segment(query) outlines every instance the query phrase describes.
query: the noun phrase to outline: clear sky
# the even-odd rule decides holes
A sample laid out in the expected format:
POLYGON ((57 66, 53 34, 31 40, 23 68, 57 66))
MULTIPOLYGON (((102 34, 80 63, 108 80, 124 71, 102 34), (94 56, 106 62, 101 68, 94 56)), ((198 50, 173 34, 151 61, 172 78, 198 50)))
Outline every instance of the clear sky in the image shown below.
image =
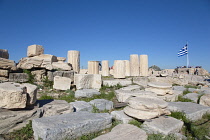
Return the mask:
POLYGON ((92 60, 100 61, 103 60, 109 60, 111 66, 115 60, 129 60, 130 54, 147 54, 149 57, 149 66, 156 65, 163 69, 172 68, 179 66, 186 65, 186 56, 177 57, 178 52, 188 41, 189 51, 190 65, 195 66, 202 66, 210 72, 210 0, 0 0, 0 49, 7 49, 10 55, 10 59, 18 62, 22 57, 26 57, 27 51, 27 46, 35 44, 44 45, 45 54, 51 54, 60 57, 67 57, 67 50, 76 50, 80 51, 81 59, 81 67, 87 68, 87 61, 92 60))

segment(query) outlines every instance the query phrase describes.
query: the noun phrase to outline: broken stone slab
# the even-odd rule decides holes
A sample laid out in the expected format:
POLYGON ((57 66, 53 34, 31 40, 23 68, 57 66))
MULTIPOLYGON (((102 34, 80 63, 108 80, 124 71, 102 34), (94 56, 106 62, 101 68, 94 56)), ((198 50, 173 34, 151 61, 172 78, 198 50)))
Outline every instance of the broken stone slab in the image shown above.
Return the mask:
POLYGON ((24 83, 19 86, 26 87, 27 97, 27 105, 32 105, 36 103, 37 99, 37 88, 38 90, 37 86, 29 83, 24 83))
POLYGON ((0 58, 2 58, 9 59, 9 55, 8 50, 4 49, 0 49, 0 58))
POLYGON ((74 84, 75 84, 77 89, 94 89, 99 90, 101 88, 102 82, 101 75, 99 74, 75 74, 74 77, 74 84))
POLYGON ((89 103, 94 106, 98 109, 100 110, 98 111, 111 110, 113 109, 113 102, 108 100, 102 99, 93 99, 95 100, 91 100, 89 103))
POLYGON ((131 91, 127 90, 123 90, 119 89, 120 90, 115 90, 115 93, 118 101, 121 102, 127 102, 127 100, 131 97, 143 97, 147 96, 151 97, 149 96, 153 97, 152 96, 156 97, 157 95, 156 93, 149 91, 137 90, 131 91))
POLYGON ((27 94, 26 87, 20 86, 21 85, 17 83, 7 82, 5 83, 0 83, 0 107, 3 108, 11 109, 14 108, 25 108, 26 106, 27 98, 27 94))
POLYGON ((181 91, 185 91, 187 89, 183 86, 173 86, 172 90, 173 89, 174 90, 181 91))
POLYGON ((55 76, 54 79, 54 81, 53 88, 59 90, 66 90, 70 89, 71 83, 71 79, 66 77, 55 76))
POLYGON ((1 69, 5 69, 10 70, 8 69, 15 70, 16 70, 16 66, 15 61, 3 58, 0 58, 0 67, 1 69))
POLYGON ((203 94, 205 95, 201 96, 199 104, 203 105, 204 106, 210 107, 210 94, 203 94))
POLYGON ((132 91, 133 90, 140 89, 142 88, 138 85, 131 85, 121 88, 121 90, 128 90, 132 91))
POLYGON ((183 95, 183 91, 179 90, 172 90, 173 94, 167 94, 163 96, 156 96, 159 98, 164 100, 165 101, 169 102, 173 102, 177 101, 179 96, 182 95, 183 95))
POLYGON ((81 90, 76 90, 75 93, 75 97, 77 98, 81 98, 85 97, 86 98, 91 97, 95 95, 100 95, 101 93, 94 89, 79 89, 81 90))
POLYGON ((209 113, 210 113, 210 107, 205 107, 205 106, 194 103, 188 102, 168 102, 168 109, 172 112, 183 112, 186 116, 186 118, 192 121, 195 121, 201 119, 204 114, 209 113))
POLYGON ((152 82, 148 83, 148 85, 149 87, 144 89, 146 90, 144 91, 151 91, 157 93, 157 95, 158 95, 162 96, 168 94, 166 93, 171 94, 173 94, 171 90, 172 90, 172 85, 167 83, 155 82, 152 82))
MULTIPOLYGON (((45 106, 41 107, 43 108, 44 112, 43 116, 45 117, 64 114, 70 113, 74 111, 73 106, 64 100, 52 100, 54 101, 49 101, 49 103, 43 105, 45 106)), ((48 102, 46 101, 40 101, 37 103, 41 104, 45 102, 48 102)))
POLYGON ((49 80, 53 81, 53 80, 55 76, 66 77, 70 78, 73 82, 74 78, 74 71, 70 70, 72 71, 56 71, 54 72, 48 71, 47 75, 49 79, 49 80))
POLYGON ((74 112, 84 111, 91 112, 92 112, 93 108, 93 107, 90 103, 83 101, 75 101, 77 102, 73 102, 69 103, 74 107, 74 112))
POLYGON ((148 86, 152 87, 157 88, 165 89, 172 88, 172 85, 167 83, 155 82, 152 82, 148 83, 148 86))
POLYGON ((37 56, 43 54, 44 54, 44 50, 43 46, 39 45, 30 45, 29 47, 28 45, 27 54, 28 57, 37 56))
POLYGON ((0 77, 8 77, 9 75, 9 74, 8 70, 6 70, 0 69, 0 77))
POLYGON ((9 81, 12 82, 20 82, 21 83, 29 81, 28 80, 28 74, 24 73, 9 73, 9 81))
POLYGON ((133 83, 137 84, 144 87, 147 87, 149 81, 148 77, 134 77, 133 79, 133 83))
POLYGON ((183 98, 189 99, 196 103, 197 103, 198 99, 198 98, 200 94, 196 93, 189 93, 185 95, 184 94, 183 98))
POLYGON ((49 117, 41 118, 34 119, 32 122, 32 127, 34 132, 34 136, 35 140, 37 140, 40 138, 44 140, 57 140, 70 139, 74 139, 83 135, 101 131, 102 130, 108 128, 112 125, 112 116, 107 113, 93 113, 85 112, 81 111, 83 112, 78 112, 53 116, 49 117))
POLYGON ((44 68, 48 70, 52 70, 53 68, 52 64, 53 62, 57 62, 57 57, 53 55, 45 54, 40 54, 42 55, 31 57, 27 57, 23 58, 20 60, 18 65, 17 66, 18 68, 25 69, 40 68, 44 68))
POLYGON ((58 70, 68 71, 72 70, 72 66, 68 63, 62 62, 53 62, 52 65, 53 69, 58 70))
POLYGON ((134 119, 125 114, 123 110, 119 110, 121 111, 112 111, 111 114, 113 117, 115 119, 122 122, 122 123, 127 124, 131 121, 134 120, 134 119))
POLYGON ((194 93, 196 93, 202 90, 198 89, 192 88, 188 88, 188 92, 189 91, 192 93, 196 92, 194 93))
POLYGON ((132 81, 129 79, 115 79, 111 80, 103 80, 103 85, 106 86, 115 86, 119 84, 119 85, 123 86, 127 86, 132 84, 132 81))
POLYGON ((162 116, 161 117, 153 119, 149 122, 145 121, 142 126, 142 129, 146 131, 149 134, 161 134, 166 135, 178 133, 180 132, 184 123, 183 122, 172 117, 168 117, 166 118, 162 116))
POLYGON ((66 58, 64 57, 57 57, 58 62, 65 62, 66 60, 66 58))
POLYGON ((43 69, 39 70, 35 70, 31 71, 31 74, 34 75, 34 78, 36 82, 42 82, 46 77, 46 69, 43 69))
POLYGON ((129 124, 120 124, 116 126, 111 130, 112 131, 108 133, 97 137, 98 138, 92 139, 95 140, 147 140, 147 136, 148 137, 145 131, 133 125, 129 124))
POLYGON ((6 77, 0 77, 0 83, 4 82, 8 82, 10 80, 6 77))

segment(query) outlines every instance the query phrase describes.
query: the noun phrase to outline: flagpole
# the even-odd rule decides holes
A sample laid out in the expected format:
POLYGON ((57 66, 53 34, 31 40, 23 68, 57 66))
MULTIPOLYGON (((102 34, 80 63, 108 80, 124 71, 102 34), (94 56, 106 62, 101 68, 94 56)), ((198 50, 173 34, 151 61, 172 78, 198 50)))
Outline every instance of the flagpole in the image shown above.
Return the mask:
POLYGON ((189 68, 189 58, 188 54, 189 50, 188 41, 187 42, 187 68, 189 68))

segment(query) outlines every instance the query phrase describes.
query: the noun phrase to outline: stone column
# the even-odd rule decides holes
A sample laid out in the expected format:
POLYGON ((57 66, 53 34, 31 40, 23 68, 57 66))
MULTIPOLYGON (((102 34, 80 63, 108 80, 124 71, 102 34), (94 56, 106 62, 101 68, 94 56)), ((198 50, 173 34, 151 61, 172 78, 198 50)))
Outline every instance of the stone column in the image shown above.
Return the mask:
POLYGON ((125 78, 125 64, 124 60, 115 60, 114 63, 114 78, 125 78))
POLYGON ((131 55, 130 56, 130 75, 133 76, 139 76, 139 58, 137 54, 133 54, 131 55))
POLYGON ((88 61, 88 74, 99 74, 99 61, 88 61))
POLYGON ((130 76, 130 61, 128 60, 124 60, 125 66, 125 76, 130 76))
POLYGON ((102 63, 102 76, 109 76, 109 61, 107 60, 103 60, 102 63))
POLYGON ((140 55, 140 76, 148 76, 148 55, 140 55))
POLYGON ((73 70, 77 73, 79 73, 80 69, 80 52, 79 51, 71 50, 72 51, 68 51, 68 57, 67 55, 68 59, 68 63, 72 64, 73 70))

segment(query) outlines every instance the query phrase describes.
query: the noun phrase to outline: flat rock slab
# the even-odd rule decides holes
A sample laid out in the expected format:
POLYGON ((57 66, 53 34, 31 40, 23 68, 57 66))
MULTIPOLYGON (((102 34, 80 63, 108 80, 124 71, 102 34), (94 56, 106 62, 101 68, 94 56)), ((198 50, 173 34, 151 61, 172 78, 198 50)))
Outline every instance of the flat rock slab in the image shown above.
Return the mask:
POLYGON ((173 86, 173 90, 183 91, 187 89, 183 86, 173 86))
POLYGON ((127 124, 131 121, 134 120, 134 119, 126 115, 123 110, 119 111, 112 111, 111 114, 113 117, 114 118, 117 120, 121 121, 122 123, 127 124))
POLYGON ((118 101, 121 102, 127 102, 127 100, 131 97, 155 97, 158 95, 155 93, 150 91, 136 90, 132 91, 119 89, 120 90, 115 90, 116 96, 118 101))
POLYGON ((210 107, 206 107, 195 103, 187 102, 169 102, 168 105, 168 109, 173 112, 183 112, 189 120, 194 121, 201 119, 204 114, 209 113, 210 113, 210 107))
POLYGON ((85 98, 90 97, 91 97, 95 95, 99 95, 102 94, 98 91, 94 89, 80 89, 82 90, 77 90, 75 93, 75 97, 78 98, 87 97, 85 98))
POLYGON ((132 81, 129 79, 114 79, 112 80, 103 80, 103 85, 107 86, 105 85, 110 86, 117 86, 115 85, 120 84, 122 86, 127 86, 132 84, 132 81))
POLYGON ((165 101, 169 102, 173 102, 177 101, 179 96, 182 95, 183 95, 183 91, 179 90, 181 91, 177 90, 172 90, 172 93, 174 94, 167 94, 163 96, 156 96, 159 98, 164 100, 165 101))
POLYGON ((72 113, 59 115, 49 117, 34 119, 32 122, 32 127, 34 132, 34 136, 35 140, 37 140, 40 138, 44 140, 57 140, 70 139, 74 139, 83 135, 100 131, 111 126, 112 122, 112 116, 107 113, 99 113, 79 112, 74 112, 76 113, 72 113))
POLYGON ((181 121, 171 117, 166 117, 168 118, 163 117, 159 117, 159 118, 152 119, 152 121, 151 122, 147 122, 145 121, 142 126, 142 130, 143 128, 147 133, 152 134, 156 134, 160 133, 166 135, 172 134, 180 132, 182 127, 184 123, 181 121))
POLYGON ((210 94, 207 94, 203 95, 200 99, 200 100, 199 104, 210 107, 210 94))
POLYGON ((184 94, 183 98, 189 99, 196 103, 197 103, 198 98, 200 94, 196 93, 189 93, 185 95, 184 94))
POLYGON ((133 125, 127 124, 120 124, 116 126, 112 129, 112 131, 106 134, 100 136, 94 139, 95 140, 147 140, 147 135, 145 131, 133 125))
POLYGON ((147 84, 149 85, 148 86, 156 88, 160 88, 164 89, 167 88, 165 89, 169 88, 172 88, 172 85, 167 83, 155 82, 151 82, 147 84))
POLYGON ((109 110, 113 109, 113 102, 108 100, 102 99, 93 99, 95 100, 91 100, 89 103, 94 106, 98 109, 100 110, 98 111, 109 110))
POLYGON ((84 111, 92 112, 93 108, 93 107, 90 103, 83 101, 75 101, 77 102, 73 102, 69 103, 74 107, 74 110, 75 112, 84 111))
POLYGON ((121 88, 121 90, 127 90, 131 91, 134 90, 142 88, 138 85, 129 85, 129 86, 121 88))

